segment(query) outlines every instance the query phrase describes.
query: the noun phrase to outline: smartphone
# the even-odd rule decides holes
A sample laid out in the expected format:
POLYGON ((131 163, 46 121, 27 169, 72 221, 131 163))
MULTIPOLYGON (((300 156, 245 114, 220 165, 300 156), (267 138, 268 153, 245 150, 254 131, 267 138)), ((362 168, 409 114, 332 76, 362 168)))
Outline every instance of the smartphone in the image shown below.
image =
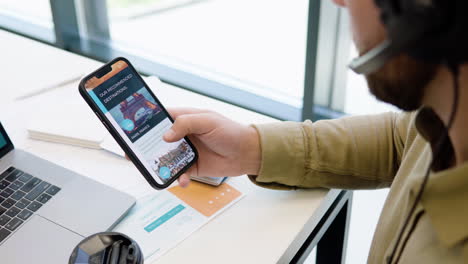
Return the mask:
POLYGON ((173 120, 162 104, 127 59, 123 58, 116 58, 99 69, 82 79, 79 86, 79 92, 106 128, 152 187, 156 189, 163 189, 167 187, 195 163, 198 158, 198 152, 187 137, 175 143, 167 143, 161 137, 172 127, 173 120))

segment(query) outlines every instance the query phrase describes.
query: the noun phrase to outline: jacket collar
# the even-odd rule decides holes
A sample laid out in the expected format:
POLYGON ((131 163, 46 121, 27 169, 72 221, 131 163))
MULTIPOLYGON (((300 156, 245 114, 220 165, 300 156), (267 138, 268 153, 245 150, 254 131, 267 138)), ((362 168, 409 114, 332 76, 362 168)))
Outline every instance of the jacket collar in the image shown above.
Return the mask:
POLYGON ((455 157, 453 146, 448 136, 448 132, 444 123, 431 108, 422 108, 416 116, 415 125, 419 133, 424 139, 430 143, 433 156, 436 156, 431 166, 432 171, 436 173, 431 174, 421 201, 432 223, 441 242, 447 246, 451 247, 463 241, 468 238, 468 212, 467 208, 468 200, 468 163, 455 168, 451 168, 454 163, 455 157), (446 139, 438 154, 435 153, 437 148, 441 145, 441 139, 446 139))
POLYGON ((422 197, 421 201, 432 223, 441 242, 447 246, 451 247, 463 241, 468 238, 468 212, 467 208, 468 202, 468 162, 458 167, 442 171, 431 175, 428 184, 422 197))

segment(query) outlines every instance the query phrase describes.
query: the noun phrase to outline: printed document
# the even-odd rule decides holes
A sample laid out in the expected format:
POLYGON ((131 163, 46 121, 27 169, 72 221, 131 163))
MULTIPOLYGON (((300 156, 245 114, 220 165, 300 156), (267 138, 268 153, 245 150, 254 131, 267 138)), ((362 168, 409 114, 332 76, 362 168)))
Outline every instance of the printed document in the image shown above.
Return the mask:
POLYGON ((124 233, 132 238, 139 244, 148 263, 155 260, 175 246, 227 208, 242 198, 245 195, 232 185, 225 183, 217 187, 210 186, 202 183, 192 182, 188 188, 182 188, 178 186, 172 187, 166 190, 152 193, 139 199, 136 204, 125 218, 115 227, 113 231, 124 233))

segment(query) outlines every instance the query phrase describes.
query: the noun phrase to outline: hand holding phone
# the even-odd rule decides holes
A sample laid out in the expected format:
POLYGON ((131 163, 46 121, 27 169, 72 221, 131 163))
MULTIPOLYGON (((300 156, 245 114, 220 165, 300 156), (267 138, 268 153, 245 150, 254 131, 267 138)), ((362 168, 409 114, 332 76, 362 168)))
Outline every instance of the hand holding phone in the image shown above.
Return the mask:
POLYGON ((253 175, 258 175, 261 163, 261 154, 260 139, 257 130, 251 126, 244 125, 229 119, 215 112, 207 110, 190 108, 173 108, 169 110, 175 121, 174 125, 168 133, 163 136, 164 140, 170 142, 175 142, 187 136, 191 138, 199 153, 199 157, 197 161, 179 180, 182 186, 186 186, 189 182, 189 177, 216 177, 237 176, 246 174, 253 175))
POLYGON ((166 188, 192 166, 197 160, 198 154, 193 144, 185 137, 170 143, 165 141, 161 138, 173 126, 173 120, 167 111, 127 59, 123 58, 117 58, 105 65, 82 80, 79 86, 79 92, 130 159, 153 188, 160 189, 166 188))

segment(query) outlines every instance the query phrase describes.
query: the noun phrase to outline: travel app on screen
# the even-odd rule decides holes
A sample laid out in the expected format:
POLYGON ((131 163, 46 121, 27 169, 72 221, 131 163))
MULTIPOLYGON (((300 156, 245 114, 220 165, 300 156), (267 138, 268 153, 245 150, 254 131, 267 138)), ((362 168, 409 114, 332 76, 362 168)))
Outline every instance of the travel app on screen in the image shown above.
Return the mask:
POLYGON ((165 132, 171 127, 172 123, 161 107, 154 99, 133 71, 128 67, 126 67, 92 90, 87 90, 94 101, 126 142, 132 149, 135 154, 143 163, 147 170, 151 172, 154 179, 159 183, 165 183, 170 177, 175 175, 189 163, 193 160, 195 154, 189 144, 184 139, 173 143, 167 143, 162 138, 165 132))

